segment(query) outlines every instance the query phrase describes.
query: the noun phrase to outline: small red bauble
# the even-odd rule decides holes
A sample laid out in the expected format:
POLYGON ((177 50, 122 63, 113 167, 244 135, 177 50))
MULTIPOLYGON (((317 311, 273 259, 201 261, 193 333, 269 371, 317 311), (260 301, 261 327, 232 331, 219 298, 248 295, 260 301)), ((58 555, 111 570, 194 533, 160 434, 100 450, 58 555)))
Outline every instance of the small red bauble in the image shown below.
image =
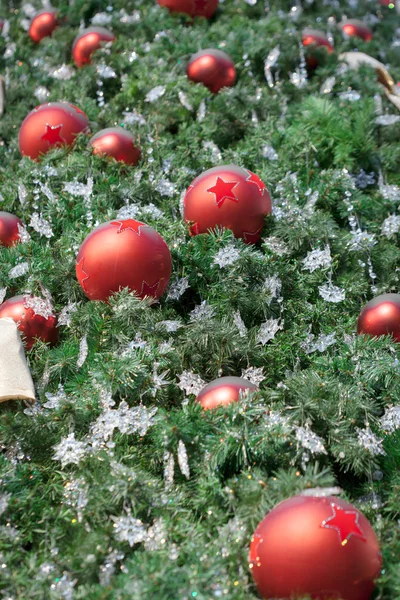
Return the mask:
POLYGON ((230 229, 236 238, 242 238, 247 243, 253 243, 259 240, 265 216, 271 213, 271 199, 266 187, 259 177, 250 171, 233 165, 227 165, 209 169, 196 178, 189 187, 184 198, 184 217, 189 226, 190 235, 205 233, 218 227, 230 229))
POLYGON ((127 287, 141 298, 150 297, 157 299, 164 293, 169 281, 172 267, 170 251, 165 241, 153 228, 133 219, 111 221, 103 224, 93 230, 84 241, 78 253, 76 267, 76 274, 84 292, 90 300, 100 300, 107 301, 110 295, 127 287))
POLYGON ((44 154, 54 147, 65 145, 72 145, 77 135, 82 132, 87 132, 89 129, 89 122, 85 113, 73 105, 62 102, 41 104, 27 115, 20 128, 19 135, 19 148, 22 155, 27 156, 34 160, 39 158, 41 154, 44 154))
POLYGON ((213 93, 218 93, 221 88, 233 86, 236 80, 236 73, 234 64, 231 58, 225 53, 216 49, 206 49, 193 54, 187 66, 186 70, 188 78, 193 81, 202 83, 213 93))
POLYGON ((20 235, 19 226, 23 225, 21 220, 13 214, 6 212, 0 211, 0 247, 3 246, 9 247, 13 246, 20 241, 20 235))
POLYGON ((135 144, 134 136, 128 131, 120 127, 114 127, 102 130, 93 136, 89 142, 93 149, 93 153, 96 154, 109 156, 120 162, 132 165, 136 165, 140 159, 141 153, 140 149, 135 144))
POLYGON ((386 335, 392 335, 395 341, 400 342, 400 294, 383 294, 369 301, 362 310, 358 319, 357 328, 358 334, 366 334, 374 337, 386 335))
POLYGON ((202 16, 208 18, 212 17, 218 6, 218 0, 157 0, 159 5, 168 8, 171 12, 180 13, 184 13, 192 17, 202 16))
POLYGON ((42 39, 51 35, 58 25, 57 12, 56 10, 48 9, 39 12, 32 20, 30 26, 29 31, 29 35, 33 41, 37 43, 41 41, 42 39))
POLYGON ((338 27, 346 34, 350 37, 358 37, 364 40, 364 41, 368 41, 372 39, 372 32, 368 26, 362 21, 357 19, 348 19, 338 24, 338 27))
POLYGON ((76 66, 80 68, 87 64, 90 64, 91 60, 91 56, 94 51, 99 49, 104 44, 108 42, 113 42, 116 38, 112 32, 102 27, 90 27, 80 32, 73 42, 72 51, 72 55, 76 66))
POLYGON ((333 51, 333 47, 323 32, 309 28, 305 28, 302 32, 302 42, 303 46, 310 50, 306 58, 307 66, 312 69, 318 67, 318 62, 317 58, 313 55, 312 50, 314 48, 324 47, 330 55, 333 51))
POLYGON ((244 392, 247 390, 253 391, 259 389, 256 385, 245 379, 238 377, 229 376, 219 378, 206 385, 197 396, 196 401, 200 403, 202 407, 206 410, 212 409, 230 404, 239 400, 240 392, 244 392))
POLYGON ((374 580, 379 576, 381 565, 381 556, 376 536, 367 518, 352 505, 335 497, 321 497, 295 496, 277 505, 259 524, 252 539, 250 547, 250 566, 259 592, 263 598, 285 599, 286 600, 307 597, 320 600, 369 600, 374 587, 374 580))
POLYGON ((57 318, 52 312, 45 301, 34 297, 21 295, 11 298, 0 305, 0 318, 8 317, 13 319, 16 323, 20 332, 24 333, 25 339, 25 345, 27 349, 31 349, 36 339, 40 339, 44 342, 52 345, 56 343, 58 339, 57 318))

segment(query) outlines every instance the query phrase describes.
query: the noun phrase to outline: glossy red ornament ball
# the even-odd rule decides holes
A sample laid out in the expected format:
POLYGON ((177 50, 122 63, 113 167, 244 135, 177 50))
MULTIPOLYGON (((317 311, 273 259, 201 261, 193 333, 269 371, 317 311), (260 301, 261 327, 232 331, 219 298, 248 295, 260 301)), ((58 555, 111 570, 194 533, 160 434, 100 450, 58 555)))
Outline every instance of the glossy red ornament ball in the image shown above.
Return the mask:
POLYGON ((244 392, 247 390, 253 391, 259 389, 256 385, 245 379, 238 377, 229 376, 219 378, 206 385, 197 396, 196 401, 200 403, 202 407, 206 410, 212 409, 230 404, 239 400, 240 392, 244 392))
POLYGON ((195 179, 189 187, 184 198, 184 217, 189 227, 190 235, 205 233, 218 227, 230 229, 236 238, 242 238, 247 243, 257 242, 260 238, 265 216, 271 213, 271 200, 267 188, 258 176, 250 171, 234 165, 227 165, 212 168, 204 172, 195 179))
POLYGON ((38 106, 27 115, 20 128, 19 135, 19 148, 22 155, 27 156, 34 160, 39 158, 41 154, 44 154, 54 147, 66 145, 72 145, 77 135, 82 132, 87 132, 89 129, 89 122, 85 113, 75 106, 68 103, 60 102, 52 102, 38 106))
POLYGON ((400 294, 383 294, 369 301, 362 310, 358 319, 357 328, 358 334, 366 334, 374 337, 386 335, 392 335, 395 341, 400 342, 400 294))
POLYGON ((320 600, 369 600, 374 587, 374 580, 379 576, 381 565, 381 555, 376 535, 366 517, 352 505, 336 497, 323 497, 295 496, 277 505, 259 524, 252 539, 250 547, 250 567, 258 590, 263 598, 292 600, 306 596, 320 600))
POLYGON ((312 51, 315 48, 325 48, 328 53, 332 53, 334 49, 332 45, 327 38, 324 33, 318 30, 306 28, 302 32, 302 42, 303 46, 307 49, 307 53, 306 60, 308 67, 312 69, 318 67, 318 61, 316 57, 312 51))
POLYGON ((90 27, 80 32, 74 40, 72 48, 72 55, 76 66, 79 68, 91 63, 91 56, 94 51, 99 49, 103 45, 108 42, 113 42, 116 38, 112 32, 102 27, 90 27))
POLYGON ((93 149, 92 153, 111 157, 120 162, 132 165, 136 165, 140 159, 141 153, 140 149, 136 146, 134 136, 128 131, 120 127, 115 127, 102 130, 95 134, 89 142, 93 149))
POLYGON ((338 24, 338 27, 346 34, 350 37, 358 37, 366 41, 370 41, 372 38, 372 32, 368 26, 362 21, 357 19, 348 19, 338 24))
POLYGON ((27 349, 31 349, 36 339, 39 339, 46 343, 55 344, 58 339, 57 318, 54 314, 50 314, 47 305, 44 311, 34 307, 40 307, 45 303, 40 299, 29 296, 24 296, 20 295, 9 299, 0 305, 0 318, 8 317, 13 319, 16 323, 20 332, 24 333, 25 339, 25 345, 27 349))
POLYGON ((48 10, 43 10, 36 14, 36 15, 32 20, 29 29, 29 35, 33 41, 37 43, 41 41, 42 39, 51 35, 53 31, 57 28, 58 24, 57 11, 54 9, 46 9, 48 10))
POLYGON ((184 13, 192 17, 203 16, 201 17, 211 18, 215 12, 218 6, 218 0, 157 0, 159 5, 168 8, 170 12, 179 13, 184 13))
POLYGON ((20 235, 19 226, 23 225, 21 220, 16 216, 10 213, 6 212, 0 211, 0 247, 3 246, 9 247, 13 246, 20 241, 20 235))
POLYGON ((192 81, 202 83, 213 93, 218 93, 221 88, 233 86, 236 80, 236 73, 234 64, 231 58, 225 53, 216 49, 206 49, 193 54, 187 66, 186 70, 188 78, 192 81))
POLYGON ((100 300, 107 301, 110 295, 126 287, 141 298, 150 297, 157 299, 164 293, 169 281, 172 267, 170 251, 164 239, 151 227, 133 219, 111 221, 103 224, 93 230, 84 241, 78 253, 76 265, 76 274, 84 292, 90 300, 100 300))

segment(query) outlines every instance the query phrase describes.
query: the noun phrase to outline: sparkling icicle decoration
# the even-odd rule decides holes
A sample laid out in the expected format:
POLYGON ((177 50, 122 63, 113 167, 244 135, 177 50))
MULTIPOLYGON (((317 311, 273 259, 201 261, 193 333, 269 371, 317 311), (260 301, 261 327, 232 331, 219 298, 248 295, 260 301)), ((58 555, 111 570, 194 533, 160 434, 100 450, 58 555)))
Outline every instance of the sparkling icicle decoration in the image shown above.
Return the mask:
POLYGON ((282 287, 282 283, 279 277, 275 274, 266 278, 263 286, 266 291, 270 293, 270 297, 267 301, 267 304, 271 304, 272 300, 275 298, 279 299, 282 287))
POLYGON ((263 372, 263 368, 262 367, 256 368, 258 367, 248 367, 247 369, 243 369, 242 372, 241 377, 245 379, 258 386, 260 383, 266 379, 266 377, 263 372))
POLYGON ((383 430, 389 433, 393 433, 395 430, 400 429, 400 406, 394 406, 386 409, 384 415, 380 419, 380 424, 383 430))
POLYGON ((75 434, 71 432, 67 437, 62 439, 60 443, 54 447, 55 453, 52 460, 57 460, 61 462, 62 468, 71 463, 75 464, 79 464, 80 460, 84 457, 87 451, 87 443, 75 440, 75 434))
POLYGON ((24 225, 18 223, 18 230, 21 243, 28 243, 31 241, 31 237, 26 228, 24 225))
POLYGON ((12 496, 12 494, 10 493, 3 493, 1 494, 0 495, 0 515, 1 515, 6 512, 10 500, 12 496))
POLYGON ((173 482, 174 478, 174 473, 175 463, 174 458, 172 453, 166 451, 164 454, 164 477, 165 485, 166 489, 170 488, 173 482))
POLYGON ((10 279, 14 279, 22 276, 28 273, 29 269, 29 265, 27 261, 22 263, 18 264, 10 270, 8 276, 10 279))
POLYGON ((336 487, 328 487, 324 488, 320 487, 312 488, 307 488, 299 493, 303 496, 321 497, 325 497, 335 495, 339 495, 343 493, 343 491, 340 487, 334 486, 336 487))
POLYGON ((153 103, 155 102, 165 94, 166 88, 167 87, 159 85, 153 88, 148 92, 145 98, 145 102, 153 103))
POLYGON ((185 445, 182 441, 183 440, 179 440, 178 447, 178 454, 177 452, 178 459, 178 463, 182 474, 188 479, 190 478, 190 472, 187 453, 185 445))
POLYGON ((336 78, 332 76, 325 80, 320 89, 320 94, 325 95, 331 93, 336 82, 336 78))
POLYGON ((304 50, 302 45, 299 46, 300 52, 300 62, 299 66, 294 73, 289 73, 289 77, 292 84, 299 89, 302 89, 307 86, 308 82, 308 77, 307 73, 305 57, 304 50))
POLYGON ((335 344, 337 342, 336 337, 336 333, 326 335, 322 333, 316 340, 314 335, 312 334, 309 335, 307 340, 300 345, 308 355, 316 351, 323 352, 330 346, 335 344))
POLYGON ((77 368, 81 368, 85 362, 88 355, 88 349, 87 336, 83 336, 80 341, 79 350, 79 354, 77 362, 77 368))
POLYGON ((277 153, 273 147, 269 145, 264 144, 261 148, 261 152, 263 157, 264 158, 271 161, 275 161, 279 158, 277 153))
POLYGON ((382 447, 383 439, 379 438, 367 427, 363 429, 356 428, 357 432, 358 440, 359 445, 369 452, 372 456, 383 455, 386 453, 382 447))
POLYGON ((60 313, 58 318, 58 322, 57 327, 64 326, 70 327, 72 323, 72 316, 78 309, 77 304, 69 301, 68 305, 63 308, 60 313))
POLYGON ((0 304, 3 303, 5 297, 7 292, 7 288, 6 287, 4 288, 0 288, 0 304))
POLYGON ((211 159, 214 164, 219 163, 222 161, 222 154, 220 150, 216 144, 214 142, 210 141, 203 141, 203 148, 211 153, 211 159))
POLYGON ((274 338, 276 334, 279 330, 283 329, 283 325, 280 323, 280 319, 269 319, 261 325, 256 339, 257 343, 264 345, 274 338))
POLYGON ((54 395, 48 392, 44 394, 47 399, 47 403, 46 401, 42 406, 45 408, 50 409, 58 409, 61 405, 67 401, 67 397, 62 384, 59 384, 57 392, 54 395))
POLYGON ((153 521, 153 525, 148 528, 146 538, 144 542, 144 546, 147 551, 156 551, 164 548, 167 540, 167 535, 166 528, 164 522, 161 517, 153 521))
POLYGON ((278 60, 280 55, 280 51, 279 46, 277 46, 271 50, 266 59, 264 63, 264 73, 269 87, 272 88, 274 87, 274 80, 272 75, 271 70, 276 64, 278 60))
POLYGON ((29 226, 31 227, 42 236, 43 236, 49 239, 54 235, 50 224, 40 213, 34 212, 31 216, 29 226))
POLYGON ((328 454, 323 444, 323 440, 308 427, 296 427, 296 438, 300 443, 302 447, 308 450, 313 454, 321 453, 324 454, 328 454))
POLYGON ((313 250, 309 252, 303 261, 303 270, 308 271, 312 273, 317 269, 330 267, 332 263, 331 251, 328 245, 327 247, 326 245, 325 250, 313 250))
POLYGON ((78 523, 83 521, 83 509, 87 506, 88 502, 88 494, 87 496, 88 489, 85 480, 82 478, 72 478, 64 484, 64 504, 73 508, 76 509, 78 519, 78 523))
POLYGON ((235 324, 239 332, 239 336, 243 338, 247 337, 248 331, 243 321, 239 312, 238 311, 234 313, 233 318, 235 324))
POLYGON ((112 550, 106 557, 103 564, 101 565, 99 575, 99 582, 102 587, 106 587, 109 586, 116 569, 116 563, 124 559, 124 553, 116 550, 112 550))
POLYGON ((193 321, 205 320, 213 318, 215 315, 215 311, 213 307, 207 304, 208 303, 204 300, 190 312, 190 320, 193 321))
POLYGON ((187 96, 184 92, 180 90, 178 93, 178 97, 180 102, 184 108, 186 108, 189 112, 193 111, 193 107, 189 100, 187 96))
POLYGON ((97 85, 97 92, 96 90, 97 101, 99 108, 103 108, 105 105, 104 93, 103 88, 104 85, 102 80, 99 78, 96 83, 97 85))
POLYGON ((204 119, 206 115, 206 104, 204 98, 200 103, 197 113, 196 117, 198 122, 202 122, 204 119))

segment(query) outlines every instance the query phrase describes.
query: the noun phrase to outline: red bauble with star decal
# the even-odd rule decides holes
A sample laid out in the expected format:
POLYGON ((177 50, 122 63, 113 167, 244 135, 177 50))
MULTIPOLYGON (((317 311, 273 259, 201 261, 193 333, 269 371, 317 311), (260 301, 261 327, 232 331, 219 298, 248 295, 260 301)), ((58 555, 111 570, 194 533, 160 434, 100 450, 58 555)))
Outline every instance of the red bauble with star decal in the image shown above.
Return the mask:
POLYGON ((172 267, 170 251, 165 241, 153 228, 133 219, 124 219, 104 223, 93 230, 84 241, 78 253, 76 264, 76 274, 84 292, 90 300, 101 300, 105 301, 114 293, 127 288, 141 298, 148 297, 156 300, 164 293, 169 281, 172 267))
POLYGON ((44 38, 50 36, 57 27, 58 25, 57 11, 54 9, 45 9, 36 14, 32 20, 29 29, 29 35, 34 42, 38 43, 44 38))
POLYGON ((57 342, 58 338, 57 318, 51 308, 46 301, 36 297, 19 295, 11 298, 0 305, 0 318, 10 318, 14 320, 17 325, 20 332, 24 334, 24 341, 26 349, 31 349, 37 339, 39 339, 46 343, 53 345, 57 342))
POLYGON ((95 134, 89 142, 93 149, 93 153, 114 158, 116 161, 132 165, 136 165, 140 159, 141 153, 140 149, 136 146, 134 136, 128 131, 120 127, 115 127, 102 130, 95 134))
POLYGON ((0 247, 3 246, 9 247, 13 246, 20 241, 20 230, 19 228, 23 225, 21 220, 16 216, 8 212, 0 211, 0 247))
POLYGON ((381 556, 377 538, 368 520, 352 505, 336 497, 295 496, 277 505, 259 524, 251 540, 249 561, 251 570, 259 592, 263 598, 292 600, 306 596, 317 600, 369 600, 373 591, 375 579, 379 576, 381 567, 381 556))
POLYGON ((350 19, 343 21, 338 24, 339 29, 349 37, 359 37, 365 41, 369 41, 373 38, 372 32, 366 23, 358 19, 350 19))
POLYGON ((39 106, 29 113, 21 125, 19 133, 19 148, 22 155, 27 156, 34 160, 38 159, 42 153, 44 154, 54 147, 64 145, 68 146, 72 145, 76 137, 80 132, 89 132, 89 122, 85 113, 75 106, 68 103, 60 102, 51 102, 39 106))
POLYGON ((90 63, 92 53, 108 42, 113 42, 116 38, 112 32, 102 27, 90 27, 80 32, 73 42, 72 51, 72 55, 75 65, 80 68, 90 63))
POLYGON ((186 70, 188 78, 192 81, 202 83, 213 93, 218 93, 223 87, 230 87, 234 85, 236 78, 236 73, 234 64, 231 58, 225 53, 216 49, 206 49, 198 52, 192 56, 187 66, 186 70))
POLYGON ((167 8, 174 13, 184 13, 192 17, 196 17, 203 16, 201 17, 211 18, 217 9, 219 0, 157 0, 159 5, 167 8))
POLYGON ((208 232, 218 227, 230 229, 237 238, 242 238, 247 243, 257 242, 260 238, 265 216, 271 213, 271 200, 267 188, 258 176, 250 171, 234 165, 226 165, 209 169, 196 178, 189 187, 184 198, 184 217, 189 227, 190 234, 195 235, 208 232))
POLYGON ((212 409, 230 404, 238 401, 241 393, 245 393, 247 390, 252 391, 258 390, 258 386, 243 378, 232 376, 227 376, 216 379, 205 386, 197 396, 196 401, 206 410, 212 409))
POLYGON ((357 328, 357 333, 369 335, 375 337, 391 335, 396 342, 400 342, 400 294, 383 294, 376 297, 366 304, 362 310, 358 319, 357 328))

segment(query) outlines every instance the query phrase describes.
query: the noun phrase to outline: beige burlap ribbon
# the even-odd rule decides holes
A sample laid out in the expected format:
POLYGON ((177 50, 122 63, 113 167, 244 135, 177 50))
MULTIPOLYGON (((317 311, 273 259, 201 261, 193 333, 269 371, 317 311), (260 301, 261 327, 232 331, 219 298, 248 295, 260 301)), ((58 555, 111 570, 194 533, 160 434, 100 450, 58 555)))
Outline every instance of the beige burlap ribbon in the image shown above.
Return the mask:
POLYGON ((20 336, 16 323, 10 318, 0 318, 0 403, 8 400, 19 399, 33 401, 35 400, 35 391, 33 382, 29 368, 26 361, 23 345, 20 336))
POLYGON ((387 97, 396 108, 400 110, 400 98, 399 91, 393 79, 385 67, 383 63, 364 53, 360 52, 347 52, 339 55, 339 60, 348 64, 352 69, 357 70, 362 65, 367 65, 375 69, 379 83, 383 85, 385 89, 384 90, 387 97))

